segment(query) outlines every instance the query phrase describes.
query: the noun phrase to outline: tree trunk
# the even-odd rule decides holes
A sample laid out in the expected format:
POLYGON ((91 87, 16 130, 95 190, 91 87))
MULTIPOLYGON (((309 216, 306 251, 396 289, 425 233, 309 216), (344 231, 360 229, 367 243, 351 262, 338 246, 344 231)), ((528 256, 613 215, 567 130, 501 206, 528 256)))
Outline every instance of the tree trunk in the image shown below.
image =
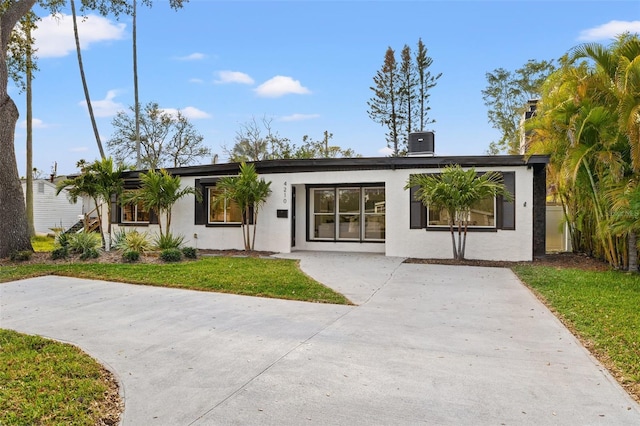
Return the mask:
POLYGON ((133 60, 134 94, 135 135, 136 155, 136 169, 140 170, 141 166, 140 123, 140 112, 139 99, 138 82, 137 59, 137 0, 133 0, 132 27, 133 60))
POLYGON ((634 273, 638 271, 638 260, 637 237, 635 232, 630 232, 627 237, 628 247, 628 270, 634 273))
POLYGON ((453 256, 454 259, 457 259, 457 254, 455 238, 454 229, 453 224, 449 223, 451 238, 452 240, 453 256))
POLYGON ((465 223, 464 228, 464 233, 462 245, 461 250, 460 258, 463 259, 465 258, 466 244, 467 235, 468 227, 467 229, 468 225, 466 221, 465 223))
MULTIPOLYGON (((33 177, 32 142, 33 138, 32 115, 32 58, 31 45, 27 43, 26 58, 26 135, 26 168, 25 172, 26 176, 25 196, 26 200, 26 213, 29 235, 34 237, 35 233, 33 195, 33 177)), ((31 42, 31 30, 30 24, 26 26, 27 40, 31 42)))
POLYGON ((14 144, 15 128, 19 115, 16 105, 10 97, 6 96, 0 105, 0 230, 0 258, 8 257, 13 251, 32 250, 26 216, 26 206, 17 168, 14 144))
POLYGON ((73 27, 80 73, 89 114, 94 134, 99 150, 101 158, 105 160, 105 156, 97 126, 92 106, 88 88, 84 71, 81 53, 77 24, 75 4, 74 0, 70 0, 70 4, 72 12, 73 27))
POLYGON ((458 224, 458 248, 457 253, 458 255, 456 259, 461 261, 464 257, 464 253, 462 251, 462 224, 460 221, 458 224))
POLYGON ((245 251, 251 251, 250 228, 249 219, 250 211, 247 207, 245 214, 246 231, 246 235, 242 235, 245 239, 244 243, 245 247, 245 251))
POLYGON ((251 250, 254 250, 255 248, 255 243, 256 233, 258 214, 258 210, 254 205, 254 214, 253 233, 251 246, 251 250))

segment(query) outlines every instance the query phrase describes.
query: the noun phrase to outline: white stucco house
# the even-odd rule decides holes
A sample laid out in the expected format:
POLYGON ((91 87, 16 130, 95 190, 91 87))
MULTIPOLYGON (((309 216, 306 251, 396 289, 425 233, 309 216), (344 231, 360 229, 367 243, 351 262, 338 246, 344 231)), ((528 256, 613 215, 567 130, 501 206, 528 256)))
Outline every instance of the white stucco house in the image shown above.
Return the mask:
MULTIPOLYGON (((528 261, 545 254, 545 234, 546 156, 451 156, 443 157, 428 155, 401 157, 333 159, 273 160, 254 163, 260 177, 271 183, 272 194, 260 211, 255 250, 287 253, 300 250, 366 252, 384 253, 388 256, 427 258, 452 258, 451 239, 443 212, 428 209, 413 199, 413 191, 404 189, 410 174, 437 173, 446 165, 458 164, 464 168, 474 168, 477 172, 496 171, 502 173, 505 184, 515 199, 510 202, 499 197, 485 201, 473 209, 465 256, 470 259, 528 261)), ((222 176, 237 175, 240 164, 226 163, 167 169, 171 174, 180 176, 182 185, 197 187, 204 196, 200 203, 191 195, 174 204, 171 232, 185 236, 185 244, 202 249, 243 249, 238 212, 235 206, 215 204, 216 183, 222 176)), ((115 228, 136 229, 153 235, 157 233, 157 219, 135 206, 119 206, 114 200, 111 220, 115 228)), ((135 189, 140 171, 126 173, 127 186, 135 189)))
MULTIPOLYGON (((54 228, 59 228, 68 229, 78 221, 83 212, 83 204, 80 200, 76 204, 69 201, 66 190, 64 190, 58 195, 56 195, 56 184, 46 179, 34 179, 32 184, 33 194, 34 226, 36 233, 41 234, 48 234, 52 233, 54 228)), ((23 194, 26 194, 26 179, 21 179, 23 194)))

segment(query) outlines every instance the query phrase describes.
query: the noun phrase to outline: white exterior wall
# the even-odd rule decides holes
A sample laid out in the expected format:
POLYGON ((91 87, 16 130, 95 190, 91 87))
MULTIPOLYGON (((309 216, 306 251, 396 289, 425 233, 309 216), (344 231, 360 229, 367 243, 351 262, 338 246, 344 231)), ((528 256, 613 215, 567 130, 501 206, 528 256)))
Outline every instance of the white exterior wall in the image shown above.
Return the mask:
MULTIPOLYGON (((497 170, 503 172, 515 171, 516 181, 515 212, 515 230, 498 230, 494 232, 468 232, 465 257, 470 259, 520 261, 531 261, 533 256, 533 170, 523 167, 477 168, 478 172, 497 170)), ((449 231, 427 231, 423 229, 409 229, 409 191, 390 191, 389 188, 403 188, 410 174, 438 171, 431 168, 430 170, 399 170, 388 180, 386 193, 387 211, 387 228, 386 255, 391 256, 426 258, 453 258, 451 235, 449 231)))
MULTIPOLYGON (((65 229, 70 227, 78 221, 78 216, 82 214, 82 202, 71 203, 68 199, 66 190, 63 190, 60 194, 56 196, 56 186, 48 181, 39 179, 33 181, 34 226, 36 233, 45 234, 53 232, 51 228, 61 227, 65 229), (39 183, 44 192, 39 192, 39 183)), ((26 193, 26 180, 22 180, 23 195, 26 193)))
MULTIPOLYGON (((298 250, 329 251, 372 252, 384 253, 388 256, 427 258, 452 258, 452 245, 449 231, 426 231, 422 229, 410 229, 410 192, 404 188, 410 174, 431 172, 438 173, 437 169, 417 169, 289 173, 263 175, 259 176, 271 182, 272 194, 259 211, 255 250, 285 253, 298 250), (386 196, 386 241, 382 243, 376 242, 335 242, 307 241, 307 205, 305 185, 329 185, 350 184, 384 183, 386 196), (296 187, 296 247, 291 247, 292 211, 292 187, 296 187), (288 218, 277 218, 278 209, 288 210, 288 218)), ((494 170, 505 172, 515 172, 516 182, 515 215, 516 229, 484 232, 468 232, 465 256, 469 259, 524 261, 532 260, 533 222, 533 169, 523 167, 475 168, 478 172, 494 170)), ((194 200, 192 195, 180 200, 174 205, 171 232, 185 236, 185 244, 202 249, 243 249, 242 233, 240 227, 194 225, 194 200)), ((159 232, 156 224, 145 227, 138 227, 139 231, 155 235, 159 232)), ((182 186, 194 186, 196 177, 182 177, 182 186)), ((126 229, 136 229, 127 225, 126 229)))

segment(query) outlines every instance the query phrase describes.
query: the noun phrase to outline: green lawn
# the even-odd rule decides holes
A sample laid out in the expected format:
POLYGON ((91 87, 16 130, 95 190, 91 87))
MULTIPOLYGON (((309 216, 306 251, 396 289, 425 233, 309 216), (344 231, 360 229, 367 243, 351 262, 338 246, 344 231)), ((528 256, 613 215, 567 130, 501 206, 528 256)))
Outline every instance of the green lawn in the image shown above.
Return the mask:
POLYGON ((640 275, 614 271, 599 272, 536 266, 518 266, 513 268, 517 275, 544 299, 566 324, 584 341, 590 349, 613 373, 624 386, 636 397, 640 397, 640 316, 638 310, 640 303, 640 275))
POLYGON ((35 252, 51 252, 54 247, 55 238, 51 236, 35 236, 30 239, 35 252))
POLYGON ((145 264, 75 263, 50 265, 40 264, 9 265, 0 268, 0 283, 25 278, 52 274, 84 278, 187 289, 296 300, 323 303, 350 304, 349 300, 342 295, 319 283, 303 273, 295 260, 268 258, 250 258, 222 257, 203 257, 196 261, 160 264, 145 264))
POLYGON ((117 390, 112 381, 107 379, 108 374, 100 364, 74 346, 53 341, 36 336, 23 335, 13 331, 0 329, 0 425, 60 425, 67 424, 80 425, 117 424, 120 410, 117 395, 117 390))

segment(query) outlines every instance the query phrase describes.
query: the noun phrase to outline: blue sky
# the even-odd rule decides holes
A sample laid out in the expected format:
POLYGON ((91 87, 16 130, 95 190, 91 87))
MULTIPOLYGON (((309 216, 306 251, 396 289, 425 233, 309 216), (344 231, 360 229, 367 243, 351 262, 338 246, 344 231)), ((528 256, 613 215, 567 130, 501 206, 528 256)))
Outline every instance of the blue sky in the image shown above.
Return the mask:
MULTIPOLYGON (((487 121, 487 110, 480 91, 486 87, 486 73, 500 67, 515 71, 529 60, 556 59, 580 43, 595 41, 608 44, 615 35, 625 30, 640 32, 640 2, 634 0, 582 1, 241 1, 192 0, 179 11, 170 10, 167 0, 155 0, 152 8, 140 7, 138 15, 138 58, 140 103, 157 102, 163 109, 180 110, 189 117, 208 145, 225 162, 222 146, 231 147, 240 126, 254 119, 270 118, 273 131, 299 145, 304 134, 319 141, 326 129, 334 135, 332 142, 367 157, 385 156, 385 129, 368 118, 367 106, 375 73, 381 68, 387 46, 396 50, 397 59, 404 44, 414 48, 421 37, 434 61, 430 71, 443 74, 431 94, 430 102, 437 155, 482 155, 498 134, 487 121)), ((39 69, 33 84, 34 166, 48 175, 56 161, 58 174, 75 173, 78 159, 91 161, 100 157, 87 112, 77 63, 70 15, 55 20, 36 10, 44 19, 35 35, 39 69)), ((92 14, 79 28, 85 72, 104 147, 112 134, 111 122, 115 113, 134 104, 130 16, 102 18, 92 14)), ((16 132, 16 154, 20 176, 25 176, 25 97, 14 87, 9 90, 21 113, 16 132)))

